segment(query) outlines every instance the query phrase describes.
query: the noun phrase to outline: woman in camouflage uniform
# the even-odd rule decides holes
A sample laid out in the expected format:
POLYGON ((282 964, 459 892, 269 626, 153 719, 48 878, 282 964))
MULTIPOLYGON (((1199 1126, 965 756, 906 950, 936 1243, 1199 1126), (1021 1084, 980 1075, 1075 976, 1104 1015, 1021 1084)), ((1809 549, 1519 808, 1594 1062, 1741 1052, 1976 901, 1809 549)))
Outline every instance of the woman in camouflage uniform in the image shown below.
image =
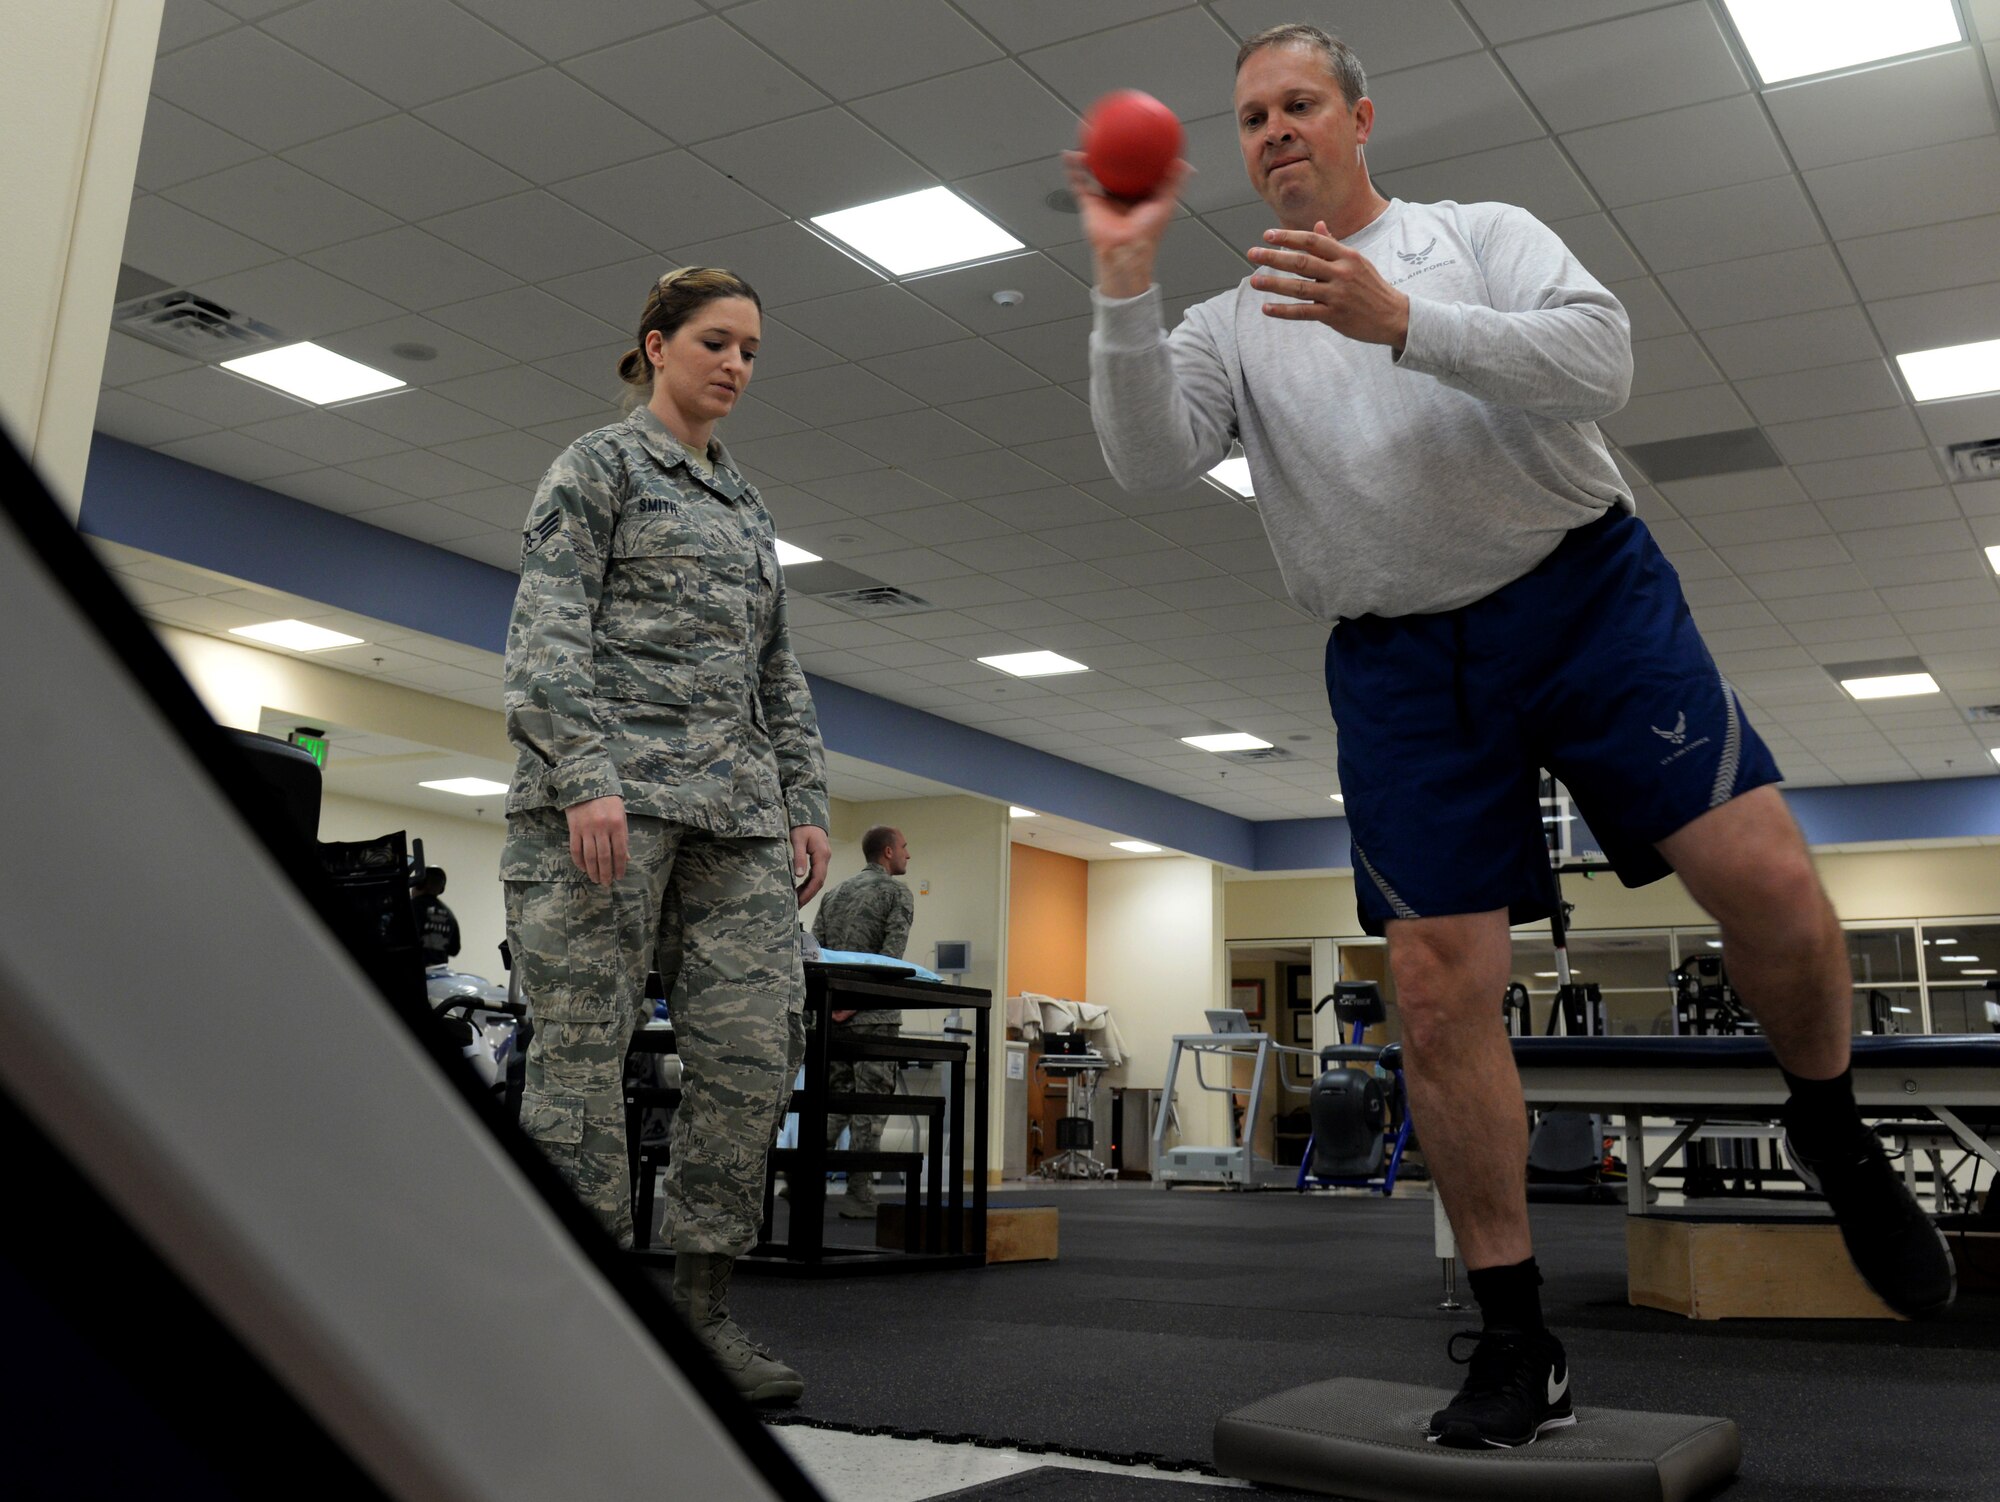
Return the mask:
POLYGON ((633 1241, 621 1083, 623 1058, 640 1016, 646 973, 656 967, 668 986, 685 1086, 672 1131, 666 1202, 675 1261, 674 1302, 752 1400, 797 1398, 799 1375, 745 1338, 725 1307, 731 1266, 753 1241, 765 1164, 804 1045, 797 909, 821 887, 829 855, 824 757, 808 686, 791 647, 771 518, 712 433, 747 385, 761 335, 761 303, 745 281, 719 268, 684 268, 654 285, 620 376, 649 397, 623 420, 576 439, 548 470, 527 519, 521 580, 506 647, 506 717, 518 756, 502 862, 511 942, 537 1025, 527 1059, 521 1122, 622 1246, 633 1241))

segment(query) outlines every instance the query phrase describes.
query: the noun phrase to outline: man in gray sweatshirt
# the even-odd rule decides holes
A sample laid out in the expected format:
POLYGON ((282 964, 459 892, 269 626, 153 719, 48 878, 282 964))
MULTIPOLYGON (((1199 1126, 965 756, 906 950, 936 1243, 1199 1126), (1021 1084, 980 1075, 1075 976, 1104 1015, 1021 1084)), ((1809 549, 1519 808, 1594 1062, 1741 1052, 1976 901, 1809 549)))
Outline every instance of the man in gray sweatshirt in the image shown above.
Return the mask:
POLYGON ((1511 970, 1510 925, 1548 917, 1556 900, 1537 799, 1541 767, 1563 779, 1628 886, 1674 872, 1722 928, 1732 982, 1755 1012, 1793 1090, 1783 1116, 1795 1158, 1829 1199, 1857 1268, 1890 1305, 1912 1315, 1945 1307, 1956 1289, 1948 1250, 1858 1117, 1849 1070, 1850 986, 1842 929, 1775 785, 1780 773, 1694 629, 1675 574, 1648 535, 1594 422, 1624 405, 1632 378, 1629 321, 1617 302, 1533 216, 1511 205, 1390 202, 1374 189, 1364 151, 1376 117, 1353 51, 1316 28, 1292 24, 1252 36, 1238 54, 1234 105, 1244 165, 1280 225, 1248 252, 1257 272, 1164 332, 1152 268, 1185 166, 1142 201, 1106 199, 1070 164, 1097 270, 1091 356, 1093 419, 1112 473, 1131 490, 1189 485, 1241 440, 1274 552, 1296 603, 1332 626, 1326 664, 1363 923, 1388 941, 1414 1118, 1484 1316, 1461 1392, 1432 1418, 1431 1437, 1454 1447, 1515 1446, 1574 1421, 1566 1356, 1543 1322, 1525 1200, 1526 1116, 1499 1003, 1511 970))

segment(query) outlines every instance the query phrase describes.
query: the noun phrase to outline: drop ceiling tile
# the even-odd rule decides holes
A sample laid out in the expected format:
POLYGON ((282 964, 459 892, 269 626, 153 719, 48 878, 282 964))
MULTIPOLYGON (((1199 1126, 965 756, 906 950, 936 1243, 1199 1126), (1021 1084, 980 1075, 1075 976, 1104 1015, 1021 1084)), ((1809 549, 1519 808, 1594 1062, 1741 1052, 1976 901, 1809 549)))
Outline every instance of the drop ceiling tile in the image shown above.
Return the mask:
POLYGON ((1865 582, 1851 563, 1774 573, 1745 573, 1744 580, 1759 597, 1769 603, 1781 600, 1797 600, 1809 598, 1830 598, 1863 590, 1865 582))
POLYGON ((1626 309, 1634 341, 1666 338, 1684 331, 1687 326, 1657 281, 1650 277, 1608 284, 1607 288, 1626 309))
POLYGON ((1037 439, 1090 433, 1091 425, 1089 405, 1054 387, 1044 387, 952 405, 946 409, 951 416, 999 443, 1010 446, 1029 444, 1037 439))
POLYGON ((140 446, 151 447, 213 431, 214 424, 126 391, 107 390, 100 392, 93 422, 94 430, 140 446))
POLYGON ((263 153, 260 149, 170 103, 156 94, 149 100, 135 178, 139 188, 153 192, 242 163, 263 153))
POLYGON ((900 466, 937 458, 944 458, 992 447, 992 441, 931 407, 846 424, 833 430, 833 435, 888 464, 900 466))
MULTIPOLYGON (((485 531, 474 520, 428 500, 415 500, 363 513, 362 519, 368 524, 425 542, 438 543, 485 531)), ((413 667, 411 671, 425 671, 424 667, 413 667)), ((378 656, 384 649, 376 648, 378 656)))
MULTIPOLYGON (((896 512, 888 526, 900 542, 938 551, 961 565, 972 560, 962 558, 945 548, 943 544, 960 544, 1003 535, 1013 530, 1007 522, 967 504, 948 501, 944 504, 896 512)), ((881 551, 903 551, 892 546, 881 551)), ((982 563, 981 567, 990 568, 995 566, 982 563)))
POLYGON ((809 431, 762 439, 733 450, 740 461, 787 484, 803 484, 878 468, 878 461, 847 444, 818 432, 809 431))
POLYGON ((857 100, 850 108, 892 142, 941 177, 951 179, 986 172, 1028 160, 1047 161, 1053 143, 1070 143, 1078 128, 1076 113, 1016 62, 1006 58, 857 100))
POLYGON ((836 99, 853 99, 999 58, 1001 50, 956 12, 923 0, 850 0, 835 8, 816 0, 753 0, 730 10, 728 21, 836 99))
POLYGON ((784 214, 688 151, 674 151, 550 185, 553 192, 603 222, 649 246, 671 244, 686 237, 692 224, 711 237, 778 222, 784 214))
POLYGON ((1829 535, 1732 546, 1722 555, 1732 570, 1739 575, 1797 569, 1849 562, 1849 555, 1837 538, 1829 535))
POLYGON ((695 0, 567 0, 561 5, 549 5, 546 0, 458 0, 459 4, 552 62, 630 39, 704 14, 695 0))
POLYGON ((518 526, 525 514, 528 496, 560 452, 559 446, 523 432, 505 431, 439 446, 435 452, 455 462, 470 466, 498 479, 513 482, 509 490, 514 497, 511 511, 505 512, 501 525, 518 526))
POLYGON ((1616 218, 1655 274, 1821 244, 1826 240, 1813 209, 1795 176, 1758 181, 1668 200, 1631 205, 1617 211, 1616 218))
POLYGON ((1729 385, 1715 385, 1666 392, 1632 399, 1624 409, 1601 422, 1602 430, 1619 444, 1629 446, 1701 434, 1739 430, 1752 425, 1750 415, 1729 385))
MULTIPOLYGON (((791 304, 882 284, 882 277, 795 223, 785 223, 675 247, 669 259, 679 263, 727 266, 756 287, 767 309, 784 308, 791 304)), ((759 363, 770 364, 768 356, 759 363)))
POLYGON ((1056 478, 1024 459, 1003 450, 989 450, 937 460, 929 460, 907 467, 916 478, 960 499, 969 500, 1021 491, 1047 488, 1056 478))
POLYGON ((764 401, 811 425, 821 427, 864 420, 918 407, 921 401, 880 378, 849 366, 839 366, 760 381, 759 394, 764 401))
POLYGON ((1677 197, 1738 183, 1771 178, 1790 171, 1789 161, 1754 96, 1744 95, 1567 134, 1561 140, 1592 187, 1612 209, 1644 201, 1677 197))
POLYGON ((427 221, 425 229, 531 283, 632 259, 646 248, 542 190, 538 190, 458 211, 427 221))
POLYGON ((1917 404, 1915 411, 1927 437, 1933 444, 1946 445, 1964 442, 1986 442, 2000 432, 2000 393, 1983 396, 1917 404))
POLYGON ((174 201, 210 219, 233 226, 259 240, 294 255, 390 228, 396 223, 391 215, 277 158, 264 157, 173 188, 168 194, 174 201))
POLYGON ((351 421, 336 412, 318 409, 256 423, 238 429, 243 433, 320 465, 337 465, 384 455, 405 447, 400 440, 351 421))
MULTIPOLYGON (((1983 583, 1992 578, 1992 572, 1981 555, 1967 549, 1947 554, 1908 554, 1900 556, 1866 556, 1857 564, 1876 589, 1885 591, 1892 587, 1965 581, 1983 583)), ((1908 608, 1910 597, 1900 595, 1903 605, 1899 607, 1887 592, 1882 599, 1893 608, 1908 608)), ((1931 606, 1949 602, 1925 598, 1919 604, 1931 606)))
POLYGON ((406 109, 538 67, 541 60, 447 0, 312 0, 267 20, 263 29, 341 75, 406 109))
POLYGON ((1411 166, 1442 161, 1462 153, 1467 143, 1508 145, 1542 139, 1547 132, 1492 55, 1481 52, 1370 79, 1370 94, 1377 104, 1377 121, 1366 148, 1370 167, 1387 173, 1411 166))
POLYGON ((291 339, 317 339, 382 320, 400 312, 393 304, 298 261, 281 261, 205 282, 200 291, 222 304, 272 326, 291 339))
POLYGON ((634 259, 540 282, 541 289, 581 310, 620 329, 636 331, 653 282, 676 264, 671 258, 659 253, 651 253, 634 259))
MULTIPOLYGON (((1708 545, 1724 551, 1738 544, 1782 540, 1790 538, 1829 535, 1831 530, 1816 508, 1809 503, 1794 506, 1761 508, 1745 512, 1712 514, 1692 522, 1694 529, 1708 545)), ((1704 617, 1703 625, 1712 624, 1704 617)))
POLYGON ((1045 384, 1041 375, 983 339, 966 339, 861 361, 868 370, 929 401, 943 403, 989 396, 1045 384))
POLYGON ((609 421, 616 413, 603 398, 591 395, 527 366, 512 365, 438 384, 433 390, 450 401, 461 404, 509 426, 528 427, 569 418, 609 421))
POLYGON ((1889 409, 1777 425, 1766 429, 1773 444, 1790 465, 1799 465, 1889 453, 1919 447, 1925 438, 1910 410, 1900 406, 1889 409))
MULTIPOLYGON (((776 485, 760 488, 760 493, 780 532, 790 539, 790 529, 840 519, 848 515, 845 510, 795 487, 776 485)), ((802 597, 796 597, 794 602, 795 608, 802 597)))
POLYGON ((286 153, 287 161, 406 220, 422 219, 514 193, 529 186, 527 180, 408 114, 399 114, 315 141, 286 153))
POLYGON ((154 94, 264 150, 274 152, 392 113, 391 105, 258 30, 238 27, 158 59, 153 74, 154 94))
POLYGON ((1054 382, 1088 381, 1088 338, 1092 321, 1088 314, 1077 317, 991 335, 990 342, 1018 358, 1054 382))
MULTIPOLYGON (((1237 248, 1224 241, 1221 236, 1198 221, 1176 224, 1164 238, 1155 257, 1154 281, 1165 296, 1210 295, 1233 287, 1253 270, 1244 254, 1248 247, 1237 248)), ((1088 245, 1081 242, 1052 250, 1047 254, 1073 274, 1080 286, 1087 289, 1094 277, 1092 254, 1088 245)), ((998 309, 1003 315, 1019 309, 998 309)))
POLYGON ((235 432, 221 431, 159 444, 158 451, 198 466, 249 481, 256 482, 311 467, 296 455, 235 432))
MULTIPOLYGON (((922 277, 904 283, 913 293, 976 333, 988 334, 1090 313, 1089 287, 1045 254, 1031 253, 922 277), (1005 288, 1023 293, 1020 303, 1003 307, 992 301, 992 292, 1005 288)), ((1220 246, 1213 235, 1196 230, 1212 246, 1220 246)))
POLYGON ((1972 562, 1978 568, 1963 577, 1991 576, 1993 572, 1978 552, 1971 529, 1963 519, 1949 518, 1926 522, 1911 517, 1902 524, 1867 539, 1866 546, 1870 555, 1876 557, 1932 555, 1952 555, 1972 562))
POLYGON ((1829 246, 1820 245, 1668 273, 1658 279, 1696 330, 1851 304, 1854 294, 1829 246))
POLYGON ((1738 383, 1737 390, 1761 424, 1770 425, 1902 405, 1903 397, 1885 361, 1879 358, 1811 370, 1757 378, 1738 383))
MULTIPOLYGON (((409 382, 413 386, 426 386, 465 375, 474 374, 508 363, 507 358, 486 345, 460 335, 418 315, 408 314, 334 334, 320 341, 330 349, 409 382)), ((397 400, 408 393, 396 393, 397 400)))
POLYGON ((1947 52, 1856 70, 1834 77, 1767 90, 1763 96, 1799 168, 1808 170, 1991 134, 1994 128, 1992 107, 1977 53, 1968 46, 1947 52))
POLYGON ((1840 242, 1838 249, 1865 300, 1886 299, 1980 284, 1992 280, 1995 268, 1993 248, 2000 240, 2000 216, 1985 216, 1840 242))
MULTIPOLYGON (((485 490, 457 494, 440 499, 440 504, 493 528, 504 529, 506 538, 515 551, 517 563, 521 544, 520 538, 534 491, 523 484, 508 484, 485 490)), ((552 455, 556 450, 551 448, 545 451, 552 455)))
POLYGON ((1704 331, 1701 341, 1727 376, 1735 380, 1879 358, 1882 348, 1860 307, 1848 306, 1765 319, 1704 331))
POLYGON ((1707 4, 1684 4, 1499 47, 1499 55, 1541 113, 1557 131, 1570 131, 1744 93, 1751 87, 1707 4))
POLYGON ((887 582, 906 587, 917 587, 919 594, 923 585, 939 580, 948 580, 963 574, 965 566, 928 548, 908 548, 889 552, 868 555, 867 572, 887 582))
POLYGON ((699 155, 726 174, 798 218, 807 218, 936 186, 934 175, 843 109, 830 109, 775 122, 714 139, 696 148, 699 155))
POLYGON ((982 508, 1019 530, 1031 532, 1045 541, 1055 542, 1053 531, 1059 529, 1072 538, 1080 526, 1098 524, 1121 528, 1132 527, 1111 509, 1071 486, 1063 485, 1037 491, 1017 492, 990 498, 980 503, 982 508))
POLYGON ((858 360, 963 338, 969 331, 896 284, 883 283, 873 287, 787 306, 788 323, 847 359, 858 360))
MULTIPOLYGON (((1182 158, 1195 168, 1195 174, 1183 182, 1178 195, 1181 208, 1198 214, 1210 213, 1258 200, 1242 160, 1238 130, 1232 109, 1225 108, 1219 113, 1183 122, 1184 136, 1182 158)), ((1080 129, 1080 122, 1071 124, 1067 135, 1074 136, 1080 129)), ((1051 131, 1043 139, 1054 140, 1060 138, 1051 131)))
POLYGON ((1990 214, 2000 209, 2000 136, 1988 136, 1804 172, 1805 182, 1834 237, 1845 239, 1990 214))
POLYGON ((308 409, 305 404, 217 368, 204 366, 140 382, 124 388, 135 395, 222 428, 234 427, 257 421, 295 415, 308 409))
POLYGON ((626 338, 620 331, 533 287, 518 287, 432 309, 430 317, 470 338, 481 339, 512 358, 528 363, 579 350, 599 351, 626 338))
POLYGON ((1059 158, 1052 154, 1011 167, 956 181, 950 186, 1030 247, 1043 247, 1072 242, 1081 236, 1081 223, 1065 182, 1065 173, 1059 158))
POLYGON ((1109 478, 1109 470, 1104 461, 1101 446, 1093 432, 1073 436, 1021 444, 1014 450, 1024 458, 1073 485, 1109 478))
POLYGON ((971 567, 987 572, 1058 565, 1068 561, 1060 552, 1035 538, 1017 534, 996 536, 973 541, 939 545, 938 551, 971 567))
MULTIPOLYGON (((740 397, 727 420, 723 438, 731 445, 759 438, 800 431, 806 425, 748 394, 740 397)), ((584 389, 618 384, 614 371, 615 359, 599 354, 588 357, 577 355, 543 363, 541 369, 584 389)))
POLYGON ((1937 462, 1927 448, 1830 462, 1793 465, 1793 474, 1813 500, 1829 500, 1850 496, 1929 487, 1942 479, 1937 462))
POLYGON ((322 249, 304 257, 308 264, 416 312, 476 298, 517 284, 513 276, 408 224, 388 231, 322 249))
POLYGON ((1163 552, 1179 553, 1178 545, 1130 519, 1115 518, 1074 525, 1045 525, 1038 532, 1039 536, 1068 555, 1079 560, 1099 562, 1119 578, 1131 583, 1145 583, 1146 579, 1115 573, 1116 568, 1136 555, 1150 557, 1163 552))
POLYGON ((162 197, 144 196, 134 199, 129 213, 122 259, 174 286, 201 286, 212 279, 280 259, 280 252, 227 228, 162 197))
POLYGON ((1545 137, 1376 174, 1376 182, 1383 192, 1412 201, 1500 201, 1520 205, 1548 224, 1592 212, 1598 207, 1594 195, 1553 142, 1545 137))
POLYGON ((238 18, 203 0, 172 0, 164 8, 156 52, 163 54, 194 43, 237 25, 238 18))
POLYGON ((827 474, 808 483, 810 493, 855 515, 875 516, 919 506, 940 504, 953 499, 935 487, 919 481, 906 471, 876 468, 870 465, 863 472, 848 470, 827 474))
POLYGON ((684 145, 740 130, 744 123, 777 121, 824 105, 828 97, 719 18, 708 17, 567 61, 563 68, 589 87, 684 145))
MULTIPOLYGON (((2000 592, 1989 572, 1983 577, 1951 579, 1886 587, 1880 591, 1884 604, 1901 616, 1904 612, 1937 610, 1959 607, 1990 610, 2000 603, 2000 592)), ((1940 573, 1949 565, 1949 559, 1929 560, 1937 564, 1940 573)), ((1958 622, 1962 627, 1977 623, 1963 618, 1958 622)), ((188 442, 201 443, 200 438, 188 442)))
MULTIPOLYGON (((349 472, 417 498, 428 499, 491 487, 492 476, 428 450, 409 449, 340 466, 349 472)), ((471 530, 463 517, 454 517, 463 532, 471 530)))
POLYGON ((1979 285, 1877 301, 1870 305, 1871 313, 1890 353, 1902 353, 2000 337, 2000 280, 1979 285))
POLYGON ((1235 41, 1230 32, 1198 8, 1114 26, 1027 53, 1021 60, 1079 112, 1112 87, 1134 87, 1154 95, 1184 118, 1202 118, 1229 107, 1235 41))
MULTIPOLYGON (((1819 503, 1820 512, 1836 530, 1844 533, 1869 531, 1950 520, 1961 514, 1949 487, 1937 486, 1929 489, 1843 498, 1819 503)), ((1861 546, 1869 546, 1873 539, 1862 542, 1861 546)))
POLYGON ((1647 273, 1647 266, 1640 261, 1617 224, 1607 214, 1588 214, 1548 225, 1591 274, 1607 285, 1643 276, 1647 273))
POLYGON ((541 69, 418 109, 421 119, 535 184, 562 181, 666 150, 673 143, 650 126, 651 116, 643 111, 635 118, 555 69, 541 69))
POLYGON ((1074 0, 964 0, 958 7, 1011 51, 1024 51, 1104 28, 1118 26, 1185 6, 1186 0, 1095 0, 1087 7, 1075 5, 1074 0))
POLYGON ((1693 336, 1683 334, 1634 341, 1634 380, 1632 391, 1634 397, 1711 384, 1721 380, 1721 374, 1693 336))

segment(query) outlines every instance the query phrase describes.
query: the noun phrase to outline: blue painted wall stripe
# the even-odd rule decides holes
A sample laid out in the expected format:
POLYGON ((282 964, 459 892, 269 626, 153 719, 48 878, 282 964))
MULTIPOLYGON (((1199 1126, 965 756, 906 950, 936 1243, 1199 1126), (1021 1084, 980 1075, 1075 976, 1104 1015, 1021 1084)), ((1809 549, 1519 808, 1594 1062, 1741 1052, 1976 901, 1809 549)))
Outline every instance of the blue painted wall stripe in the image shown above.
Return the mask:
MULTIPOLYGON (((517 581, 507 571, 99 433, 93 443, 79 526, 85 533, 483 650, 501 652, 517 581)), ((1351 863, 1345 818, 1251 821, 815 676, 812 686, 828 748, 870 762, 1122 833, 1232 866, 1262 871, 1343 869, 1351 863)), ((1953 780, 1787 790, 1788 800, 1812 844, 2000 835, 2000 775, 1953 780)))

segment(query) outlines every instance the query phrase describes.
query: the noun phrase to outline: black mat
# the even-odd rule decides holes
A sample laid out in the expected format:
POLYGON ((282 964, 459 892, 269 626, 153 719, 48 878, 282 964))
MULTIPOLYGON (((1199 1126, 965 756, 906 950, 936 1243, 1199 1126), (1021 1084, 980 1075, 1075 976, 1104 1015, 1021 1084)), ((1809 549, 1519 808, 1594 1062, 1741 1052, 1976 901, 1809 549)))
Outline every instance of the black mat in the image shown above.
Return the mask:
MULTIPOLYGON (((1061 1207, 1061 1261, 820 1283, 739 1278, 732 1297, 741 1322, 805 1374, 804 1417, 846 1427, 876 1426, 1209 1463, 1215 1419, 1262 1396, 1339 1375, 1452 1387, 1463 1373, 1445 1361, 1445 1340, 1476 1317, 1439 1313, 1430 1201, 1217 1193, 1124 1186, 1018 1195, 1061 1207)), ((1698 1322, 1626 1304, 1623 1211, 1617 1208, 1535 1206, 1532 1211, 1549 1321, 1565 1341, 1581 1405, 1728 1416, 1741 1426, 1745 1459, 1726 1502, 1991 1502, 2000 1490, 2000 1298, 1966 1295, 1946 1317, 1921 1323, 1757 1321, 1698 1322)), ((859 1241, 872 1228, 828 1221, 835 1237, 859 1241)))
MULTIPOLYGON (((1247 1496, 1241 1487, 1185 1482, 1055 1467, 1043 1467, 938 1496, 929 1502, 998 1502, 1005 1498, 1015 1502, 1218 1502, 1225 1497, 1240 1502, 1247 1496)), ((1300 1497, 1306 1494, 1261 1489, 1253 1495, 1261 1497, 1300 1497)))

